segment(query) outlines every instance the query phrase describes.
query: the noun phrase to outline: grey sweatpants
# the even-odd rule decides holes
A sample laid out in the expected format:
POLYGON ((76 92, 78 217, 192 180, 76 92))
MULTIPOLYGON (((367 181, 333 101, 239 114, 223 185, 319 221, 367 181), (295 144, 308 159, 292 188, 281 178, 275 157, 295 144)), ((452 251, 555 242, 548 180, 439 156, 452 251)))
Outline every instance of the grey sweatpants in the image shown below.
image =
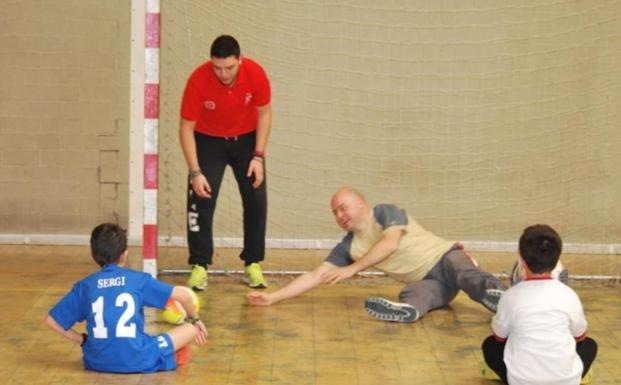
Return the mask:
POLYGON ((472 300, 480 303, 486 289, 491 288, 507 289, 506 285, 489 273, 482 271, 464 251, 457 247, 445 253, 432 269, 422 280, 408 284, 399 294, 399 300, 412 305, 419 311, 421 317, 431 310, 447 305, 456 296, 460 289, 467 293, 472 300))

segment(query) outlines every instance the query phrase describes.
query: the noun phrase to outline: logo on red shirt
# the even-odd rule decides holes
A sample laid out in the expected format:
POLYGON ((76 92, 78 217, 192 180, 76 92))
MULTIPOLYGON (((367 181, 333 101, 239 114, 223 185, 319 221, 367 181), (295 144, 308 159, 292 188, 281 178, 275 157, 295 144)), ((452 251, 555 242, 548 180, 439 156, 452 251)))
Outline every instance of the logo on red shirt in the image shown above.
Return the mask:
POLYGON ((204 105, 207 110, 215 110, 216 106, 215 102, 213 101, 206 101, 205 100, 204 105))
POLYGON ((248 92, 247 91, 245 98, 245 103, 247 106, 250 102, 252 98, 252 93, 248 92))

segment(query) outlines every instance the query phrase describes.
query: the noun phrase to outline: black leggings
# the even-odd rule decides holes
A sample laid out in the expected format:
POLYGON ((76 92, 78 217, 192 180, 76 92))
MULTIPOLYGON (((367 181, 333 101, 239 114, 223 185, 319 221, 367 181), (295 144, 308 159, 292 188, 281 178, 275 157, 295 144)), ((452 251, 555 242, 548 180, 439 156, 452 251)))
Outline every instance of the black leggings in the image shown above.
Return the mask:
MULTIPOLYGON (((494 336, 489 336, 483 341, 482 348, 485 361, 490 368, 499 376, 504 383, 507 383, 507 371, 506 366, 503 360, 504 356, 504 351, 506 342, 500 342, 495 339, 494 336)), ((597 354, 597 343, 592 339, 588 337, 576 344, 576 350, 583 364, 583 369, 582 378, 588 372, 597 354)))
POLYGON ((226 166, 231 166, 241 197, 243 209, 244 246, 240 256, 247 264, 263 261, 265 253, 265 245, 267 206, 266 180, 257 188, 253 188, 254 177, 247 177, 246 174, 254 153, 256 136, 254 132, 234 138, 223 138, 204 135, 195 132, 196 145, 199 164, 201 169, 212 189, 211 198, 200 198, 192 190, 191 182, 188 186, 188 198, 187 202, 188 224, 189 264, 195 264, 206 265, 211 264, 214 251, 213 238, 213 219, 221 183, 226 166))

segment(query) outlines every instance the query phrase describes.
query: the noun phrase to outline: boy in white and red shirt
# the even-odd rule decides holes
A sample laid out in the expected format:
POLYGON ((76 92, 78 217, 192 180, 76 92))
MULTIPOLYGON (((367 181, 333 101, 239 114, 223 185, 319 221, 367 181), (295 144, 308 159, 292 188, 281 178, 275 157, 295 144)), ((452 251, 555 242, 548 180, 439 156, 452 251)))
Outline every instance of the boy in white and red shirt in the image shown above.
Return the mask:
POLYGON ((499 302, 497 312, 492 321, 493 334, 484 341, 482 347, 488 374, 491 369, 504 383, 527 385, 566 385, 586 383, 591 379, 589 370, 597 352, 597 345, 593 339, 586 337, 587 323, 580 300, 575 292, 568 286, 553 278, 551 273, 557 265, 562 249, 562 240, 553 228, 546 225, 534 225, 525 229, 519 241, 520 261, 526 273, 526 278, 505 292, 499 302))

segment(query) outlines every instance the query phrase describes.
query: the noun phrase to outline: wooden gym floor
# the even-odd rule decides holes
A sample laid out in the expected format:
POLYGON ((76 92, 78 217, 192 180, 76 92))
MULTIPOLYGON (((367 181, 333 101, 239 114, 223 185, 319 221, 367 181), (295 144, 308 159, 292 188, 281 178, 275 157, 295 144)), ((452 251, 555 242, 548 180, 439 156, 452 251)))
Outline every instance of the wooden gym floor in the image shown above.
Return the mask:
MULTIPOLYGON (((240 275, 211 276, 209 289, 200 295, 202 302, 201 314, 210 332, 209 343, 200 349, 193 347, 193 361, 175 372, 126 375, 101 374, 85 371, 81 363, 80 349, 46 328, 42 322, 49 308, 78 280, 98 268, 90 259, 87 247, 18 246, 0 245, 0 305, 3 315, 0 319, 0 383, 13 385, 134 384, 297 384, 371 385, 412 384, 495 384, 480 378, 479 371, 481 363, 480 343, 489 333, 491 314, 462 293, 450 306, 430 313, 418 323, 406 325, 378 322, 367 316, 362 305, 366 296, 375 295, 395 298, 402 285, 385 278, 358 279, 331 287, 321 287, 299 298, 268 308, 253 308, 245 304, 244 296, 248 289, 242 284, 240 275)), ((589 335, 597 340, 600 351, 594 367, 594 385, 621 383, 621 284, 571 283, 582 299, 590 326, 589 335)), ((269 250, 265 269, 308 270, 323 258, 325 251, 303 251, 269 250)), ((184 249, 160 248, 160 268, 186 268, 184 249)), ((490 254, 477 257, 487 271, 505 271, 511 267, 514 258, 506 255, 490 254)), ((213 268, 241 269, 235 250, 222 250, 213 268)), ((148 331, 153 333, 167 330, 169 326, 161 321, 158 311, 148 311, 148 331)), ((618 256, 599 257, 589 256, 589 266, 617 264, 618 256), (609 258, 604 264, 595 258, 609 258)), ((141 268, 140 249, 130 249, 131 267, 141 268)), ((159 277, 174 284, 185 284, 185 274, 159 277)), ((287 282, 290 277, 270 276, 272 288, 287 282)))

